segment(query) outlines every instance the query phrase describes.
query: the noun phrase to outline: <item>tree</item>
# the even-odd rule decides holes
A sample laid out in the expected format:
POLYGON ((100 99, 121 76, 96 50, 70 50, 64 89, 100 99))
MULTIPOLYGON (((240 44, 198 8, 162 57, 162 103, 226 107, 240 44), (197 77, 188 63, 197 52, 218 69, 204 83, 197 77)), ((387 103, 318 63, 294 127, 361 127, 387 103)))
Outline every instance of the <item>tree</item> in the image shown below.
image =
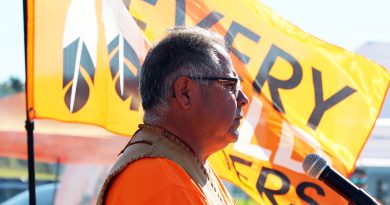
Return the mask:
POLYGON ((25 89, 25 84, 19 78, 11 76, 9 79, 3 82, 0 82, 0 97, 3 97, 12 94, 20 92, 23 92, 25 89))

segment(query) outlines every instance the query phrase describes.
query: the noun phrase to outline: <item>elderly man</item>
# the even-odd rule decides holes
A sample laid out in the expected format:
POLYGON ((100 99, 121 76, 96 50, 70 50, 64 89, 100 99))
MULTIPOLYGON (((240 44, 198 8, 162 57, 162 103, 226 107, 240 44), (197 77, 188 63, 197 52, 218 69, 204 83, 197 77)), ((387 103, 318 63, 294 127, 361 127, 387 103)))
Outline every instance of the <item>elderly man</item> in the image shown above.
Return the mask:
POLYGON ((178 27, 170 30, 166 36, 161 41, 151 48, 144 61, 140 75, 140 90, 144 112, 144 124, 139 126, 138 130, 123 151, 122 155, 112 169, 103 187, 98 200, 98 204, 223 204, 236 204, 213 170, 207 163, 207 158, 212 154, 222 149, 230 143, 235 142, 238 137, 238 128, 243 115, 241 108, 248 103, 248 99, 241 90, 239 78, 233 67, 224 39, 218 34, 199 28, 178 27))

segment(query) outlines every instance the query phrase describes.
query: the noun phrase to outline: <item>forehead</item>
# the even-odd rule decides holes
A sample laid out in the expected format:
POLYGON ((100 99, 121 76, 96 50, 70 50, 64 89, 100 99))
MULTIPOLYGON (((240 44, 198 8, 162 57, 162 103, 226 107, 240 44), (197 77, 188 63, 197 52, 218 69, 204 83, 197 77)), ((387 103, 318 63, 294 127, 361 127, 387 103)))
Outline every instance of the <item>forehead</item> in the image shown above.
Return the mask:
POLYGON ((227 52, 222 46, 218 45, 215 46, 215 47, 218 52, 218 57, 221 61, 223 70, 222 74, 225 76, 233 77, 237 77, 238 76, 233 66, 232 61, 230 56, 227 52))

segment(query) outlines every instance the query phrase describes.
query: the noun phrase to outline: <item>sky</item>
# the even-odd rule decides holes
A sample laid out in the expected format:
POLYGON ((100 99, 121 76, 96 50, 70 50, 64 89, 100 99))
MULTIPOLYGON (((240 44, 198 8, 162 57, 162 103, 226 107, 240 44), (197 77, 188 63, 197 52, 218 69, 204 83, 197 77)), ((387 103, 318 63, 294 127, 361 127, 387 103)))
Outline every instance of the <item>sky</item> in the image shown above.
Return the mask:
MULTIPOLYGON (((305 31, 325 41, 339 46, 352 51, 366 42, 390 42, 390 0, 288 0, 262 0, 263 3, 270 7, 277 13, 305 31)), ((24 60, 22 0, 2 0, 0 11, 0 83, 12 76, 18 77, 24 82, 24 60)))
POLYGON ((22 5, 23 0, 0 0, 1 4, 0 9, 0 71, 0 82, 2 82, 7 79, 8 79, 10 75, 17 77, 19 77, 23 82, 25 78, 23 73, 25 73, 24 66, 24 46, 23 19, 23 14, 22 5))

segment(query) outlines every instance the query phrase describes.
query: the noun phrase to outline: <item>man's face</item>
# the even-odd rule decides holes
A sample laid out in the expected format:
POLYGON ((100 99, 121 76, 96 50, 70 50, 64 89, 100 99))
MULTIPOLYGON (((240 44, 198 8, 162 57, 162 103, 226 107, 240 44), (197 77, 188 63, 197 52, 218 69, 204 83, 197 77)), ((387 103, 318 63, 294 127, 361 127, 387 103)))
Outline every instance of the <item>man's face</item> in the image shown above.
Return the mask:
MULTIPOLYGON (((238 137, 238 128, 243 115, 241 107, 248 103, 248 99, 240 89, 237 93, 236 90, 241 88, 237 87, 239 82, 226 80, 227 81, 212 81, 209 86, 204 86, 203 107, 205 113, 207 113, 204 126, 207 126, 208 130, 212 133, 215 141, 222 146, 225 146, 229 143, 237 141, 238 137)), ((220 76, 215 76, 215 77, 239 79, 237 74, 233 67, 230 57, 225 51, 220 51, 221 53, 220 57, 222 61, 224 70, 220 76)))

